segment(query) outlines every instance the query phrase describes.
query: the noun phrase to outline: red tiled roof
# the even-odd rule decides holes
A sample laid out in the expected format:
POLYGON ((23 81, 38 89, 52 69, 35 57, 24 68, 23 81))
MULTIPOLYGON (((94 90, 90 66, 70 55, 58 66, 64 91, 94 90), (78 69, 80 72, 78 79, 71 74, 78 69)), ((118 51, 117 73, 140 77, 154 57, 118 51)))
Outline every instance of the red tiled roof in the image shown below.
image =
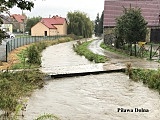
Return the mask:
POLYGON ((23 23, 23 20, 27 18, 26 17, 22 15, 18 14, 14 14, 10 16, 13 17, 17 22, 22 23, 23 23))
POLYGON ((160 6, 160 1, 158 0, 120 0, 118 1, 105 0, 104 7, 104 27, 114 27, 116 23, 116 18, 117 18, 121 15, 123 14, 123 5, 125 8, 129 8, 131 4, 132 9, 134 7, 141 8, 141 11, 142 15, 148 23, 148 26, 158 26, 159 22, 160 6))
POLYGON ((53 29, 58 29, 53 25, 63 25, 66 20, 66 19, 61 17, 55 16, 51 17, 53 18, 43 18, 41 19, 41 23, 45 25, 47 27, 53 29))

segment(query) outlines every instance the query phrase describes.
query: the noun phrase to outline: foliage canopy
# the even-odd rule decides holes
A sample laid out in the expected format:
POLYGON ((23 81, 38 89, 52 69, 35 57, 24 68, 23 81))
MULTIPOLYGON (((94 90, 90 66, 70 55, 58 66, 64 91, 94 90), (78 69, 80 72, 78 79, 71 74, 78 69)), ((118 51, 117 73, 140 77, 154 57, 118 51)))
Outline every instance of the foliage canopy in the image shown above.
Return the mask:
POLYGON ((94 31, 96 36, 99 36, 103 34, 103 24, 104 14, 104 10, 101 15, 101 17, 99 17, 99 13, 98 13, 96 18, 95 23, 94 31))
POLYGON ((132 7, 128 8, 130 9, 124 8, 124 14, 117 19, 116 23, 115 34, 117 38, 118 41, 122 42, 126 42, 130 44, 134 43, 135 44, 136 42, 143 41, 146 39, 147 31, 147 23, 144 18, 141 14, 141 10, 136 8, 130 8, 132 7))
POLYGON ((89 17, 87 17, 87 14, 82 12, 76 11, 74 12, 68 12, 67 17, 69 23, 68 24, 68 34, 74 34, 78 36, 83 36, 85 38, 91 37, 92 35, 93 28, 93 24, 89 17))

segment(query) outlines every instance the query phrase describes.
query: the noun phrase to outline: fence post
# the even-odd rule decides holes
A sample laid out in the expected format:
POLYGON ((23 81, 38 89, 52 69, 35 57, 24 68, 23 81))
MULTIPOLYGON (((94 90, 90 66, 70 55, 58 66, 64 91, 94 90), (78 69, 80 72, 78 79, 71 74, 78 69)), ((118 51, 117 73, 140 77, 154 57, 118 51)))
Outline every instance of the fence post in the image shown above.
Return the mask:
POLYGON ((20 46, 19 44, 20 48, 22 46, 21 43, 21 37, 20 40, 20 46))
POLYGON ((20 47, 18 45, 18 40, 19 42, 18 38, 16 39, 17 43, 17 47, 16 48, 20 47))
POLYGON ((6 44, 6 63, 8 61, 7 56, 8 58, 8 41, 6 44))
POLYGON ((12 45, 13 47, 12 41, 11 39, 10 43, 11 43, 10 47, 11 45, 10 50, 11 52, 12 50, 12 45))
POLYGON ((135 50, 135 58, 137 55, 136 44, 135 42, 134 46, 135 50))
POLYGON ((152 45, 151 43, 150 55, 150 61, 152 58, 152 45))
POLYGON ((15 38, 14 40, 14 50, 15 48, 15 38))

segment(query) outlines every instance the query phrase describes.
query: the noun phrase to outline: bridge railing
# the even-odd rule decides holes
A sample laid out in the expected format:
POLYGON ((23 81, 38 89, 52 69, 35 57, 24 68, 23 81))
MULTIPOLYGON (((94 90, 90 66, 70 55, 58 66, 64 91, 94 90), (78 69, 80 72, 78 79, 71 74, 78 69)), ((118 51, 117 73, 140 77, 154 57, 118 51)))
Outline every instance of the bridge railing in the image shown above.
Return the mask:
POLYGON ((60 36, 55 35, 57 36, 32 36, 20 37, 12 39, 7 39, 3 40, 2 45, 0 45, 0 61, 7 62, 8 60, 7 58, 9 53, 13 50, 19 47, 30 44, 36 42, 38 42, 46 40, 54 40, 61 37, 65 37, 63 36, 58 35, 60 36))

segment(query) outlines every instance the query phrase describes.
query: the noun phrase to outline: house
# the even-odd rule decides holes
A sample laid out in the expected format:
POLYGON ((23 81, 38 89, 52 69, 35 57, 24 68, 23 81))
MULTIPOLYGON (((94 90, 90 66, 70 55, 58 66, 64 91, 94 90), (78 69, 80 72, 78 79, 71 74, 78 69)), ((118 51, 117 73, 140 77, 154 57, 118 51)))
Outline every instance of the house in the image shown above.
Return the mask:
POLYGON ((12 14, 14 15, 11 15, 13 26, 13 31, 16 32, 22 32, 20 33, 24 32, 25 28, 25 24, 27 17, 24 15, 16 14, 12 14))
POLYGON ((13 31, 13 27, 12 20, 9 16, 1 15, 0 14, 1 21, 2 19, 3 24, 1 24, 0 28, 3 32, 4 31, 12 33, 13 31))
MULTIPOLYGON (((104 20, 103 24, 104 30, 104 37, 106 33, 107 34, 111 33, 113 27, 114 28, 116 24, 116 18, 117 18, 123 14, 123 7, 128 8, 130 7, 135 8, 140 8, 141 10, 142 15, 148 23, 148 27, 149 33, 146 39, 147 42, 151 41, 152 42, 156 42, 160 41, 160 25, 160 1, 158 0, 111 0, 105 0, 104 5, 104 20)), ((106 39, 105 37, 104 39, 106 39)))
POLYGON ((31 36, 47 36, 62 35, 67 35, 67 20, 64 18, 60 17, 57 15, 55 16, 54 16, 51 18, 42 18, 40 22, 39 22, 31 28, 31 36))

